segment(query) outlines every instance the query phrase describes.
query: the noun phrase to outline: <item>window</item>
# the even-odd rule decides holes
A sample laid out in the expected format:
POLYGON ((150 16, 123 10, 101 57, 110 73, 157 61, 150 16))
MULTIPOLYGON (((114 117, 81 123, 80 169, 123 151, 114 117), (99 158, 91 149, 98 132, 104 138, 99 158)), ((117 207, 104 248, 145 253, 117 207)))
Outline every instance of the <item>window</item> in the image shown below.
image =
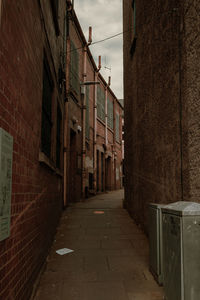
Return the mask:
POLYGON ((59 35, 59 30, 58 15, 58 0, 51 0, 51 5, 52 9, 53 19, 55 27, 56 34, 59 35))
POLYGON ((103 121, 105 121, 105 94, 103 89, 99 86, 98 85, 97 92, 97 116, 103 121))
POLYGON ((130 52, 133 57, 133 53, 134 54, 136 47, 136 39, 137 41, 136 32, 136 7, 135 0, 132 0, 133 17, 133 38, 131 47, 130 52))
POLYGON ((51 137, 52 121, 51 117, 52 111, 52 103, 53 83, 52 78, 51 76, 49 67, 47 62, 45 58, 44 60, 43 67, 43 85, 42 106, 42 118, 41 139, 41 151, 45 153, 50 159, 51 155, 51 137))
POLYGON ((75 46, 73 42, 71 40, 71 49, 70 54, 71 52, 70 67, 70 87, 75 91, 77 95, 79 95, 80 89, 79 72, 79 55, 78 51, 75 46))
POLYGON ((59 104, 58 103, 57 110, 57 126, 56 143, 56 167, 59 168, 60 168, 60 164, 61 148, 61 137, 62 121, 62 115, 59 104))
POLYGON ((115 126, 115 133, 116 141, 119 142, 120 142, 119 127, 119 115, 120 114, 116 113, 115 126))
POLYGON ((85 124, 86 128, 85 127, 86 133, 86 138, 89 139, 90 137, 90 130, 89 115, 89 86, 86 86, 86 120, 85 124))
POLYGON ((107 109, 108 117, 107 121, 108 123, 108 128, 109 126, 112 130, 113 128, 113 103, 108 97, 107 104, 107 109))
POLYGON ((135 0, 132 1, 133 16, 133 34, 135 38, 136 32, 136 7, 135 0))

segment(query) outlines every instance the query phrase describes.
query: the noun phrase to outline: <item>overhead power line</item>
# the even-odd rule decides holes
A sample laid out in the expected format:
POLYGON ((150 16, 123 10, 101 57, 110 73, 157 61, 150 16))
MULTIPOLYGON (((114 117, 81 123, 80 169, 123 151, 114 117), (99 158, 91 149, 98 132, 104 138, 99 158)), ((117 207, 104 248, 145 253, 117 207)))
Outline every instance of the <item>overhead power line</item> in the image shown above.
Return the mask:
MULTIPOLYGON (((104 42, 108 40, 112 39, 132 30, 132 28, 129 28, 129 29, 118 33, 110 36, 101 40, 96 41, 91 43, 89 46, 92 46, 96 44, 104 42)), ((176 7, 174 8, 173 8, 170 10, 165 11, 161 13, 158 17, 158 20, 162 15, 166 15, 165 14, 174 12, 178 11, 178 8, 176 7)), ((69 51, 71 52, 82 49, 85 47, 83 46, 76 48, 72 50, 69 51)))
MULTIPOLYGON (((130 29, 125 31, 124 31, 108 37, 101 40, 96 41, 91 43, 89 46, 95 45, 96 44, 101 43, 105 41, 109 40, 121 35, 126 32, 130 31, 130 29)), ((70 50, 70 52, 82 49, 85 47, 83 46, 76 48, 72 50, 70 50)))

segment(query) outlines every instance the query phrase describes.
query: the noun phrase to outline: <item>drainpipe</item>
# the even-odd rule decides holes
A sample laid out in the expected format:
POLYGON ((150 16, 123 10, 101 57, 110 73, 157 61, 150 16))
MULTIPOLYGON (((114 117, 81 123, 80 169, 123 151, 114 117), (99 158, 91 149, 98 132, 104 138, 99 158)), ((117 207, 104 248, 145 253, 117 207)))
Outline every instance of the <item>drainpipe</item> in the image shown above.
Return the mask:
POLYGON ((85 166, 86 152, 86 145, 85 147, 86 139, 85 125, 86 119, 86 89, 84 83, 86 82, 87 72, 87 51, 88 47, 92 42, 92 27, 89 27, 89 36, 88 43, 84 46, 83 53, 83 81, 82 88, 81 86, 83 96, 82 113, 82 197, 84 200, 85 196, 85 182, 86 170, 85 166))
MULTIPOLYGON (((94 173, 93 182, 93 187, 96 194, 97 182, 97 87, 95 84, 94 89, 94 115, 93 120, 94 126, 93 149, 93 169, 94 173)), ((94 80, 96 83, 98 79, 98 75, 101 68, 101 56, 99 56, 99 63, 97 71, 94 72, 94 80)))
POLYGON ((106 149, 105 154, 107 153, 108 137, 108 112, 107 108, 108 96, 108 87, 110 86, 111 82, 111 78, 109 75, 107 86, 106 84, 105 91, 105 144, 106 148, 105 146, 106 149))

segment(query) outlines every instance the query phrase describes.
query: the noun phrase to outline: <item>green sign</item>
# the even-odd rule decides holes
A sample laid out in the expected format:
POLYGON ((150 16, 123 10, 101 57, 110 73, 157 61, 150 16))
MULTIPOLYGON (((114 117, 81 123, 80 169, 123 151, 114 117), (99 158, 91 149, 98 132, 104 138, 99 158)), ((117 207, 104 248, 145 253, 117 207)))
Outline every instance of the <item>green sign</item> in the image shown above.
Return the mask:
POLYGON ((10 218, 11 206, 12 174, 12 163, 13 143, 13 139, 11 135, 1 128, 0 129, 0 242, 10 236, 10 218))

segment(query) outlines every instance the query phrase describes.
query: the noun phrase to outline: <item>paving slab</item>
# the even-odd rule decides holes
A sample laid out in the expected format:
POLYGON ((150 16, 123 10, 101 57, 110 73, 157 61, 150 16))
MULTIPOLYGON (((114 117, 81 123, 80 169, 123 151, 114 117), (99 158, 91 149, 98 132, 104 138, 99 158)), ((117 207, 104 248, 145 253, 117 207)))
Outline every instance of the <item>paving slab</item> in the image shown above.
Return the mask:
POLYGON ((122 206, 122 201, 124 197, 123 190, 101 194, 91 198, 86 201, 73 204, 63 213, 51 251, 47 259, 46 268, 40 279, 40 282, 34 300, 143 300, 163 300, 163 290, 155 281, 148 268, 148 240, 141 230, 136 225, 127 212, 122 206), (74 250, 74 252, 61 256, 56 253, 56 249, 68 248, 74 250))

